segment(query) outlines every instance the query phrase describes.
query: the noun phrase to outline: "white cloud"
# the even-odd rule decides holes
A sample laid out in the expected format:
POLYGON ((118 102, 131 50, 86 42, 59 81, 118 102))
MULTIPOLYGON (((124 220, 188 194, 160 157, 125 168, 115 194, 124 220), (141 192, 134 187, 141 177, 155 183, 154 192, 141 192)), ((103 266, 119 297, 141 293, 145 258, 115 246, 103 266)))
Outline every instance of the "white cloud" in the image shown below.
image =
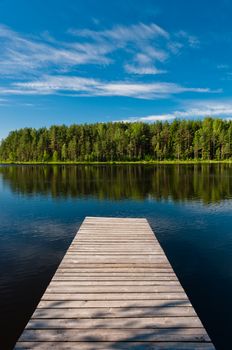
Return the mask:
POLYGON ((168 53, 166 51, 148 45, 144 47, 142 53, 136 54, 134 60, 140 64, 147 63, 154 61, 164 62, 168 57, 168 53))
POLYGON ((72 30, 71 33, 76 36, 90 39, 95 43, 99 43, 99 45, 112 45, 112 51, 119 49, 123 50, 130 55, 130 63, 124 63, 125 72, 130 73, 144 75, 151 74, 151 75, 163 72, 163 70, 155 68, 154 62, 164 62, 170 54, 167 51, 161 48, 163 42, 166 43, 170 36, 168 32, 154 23, 147 25, 140 23, 139 24, 130 26, 116 26, 111 29, 102 31, 85 30, 72 30))
POLYGON ((1 25, 0 28, 0 75, 20 76, 23 74, 27 76, 30 74, 40 74, 44 69, 48 69, 56 71, 62 71, 69 70, 81 64, 107 64, 111 61, 105 55, 112 50, 106 45, 101 45, 101 46, 94 44, 74 42, 65 43, 52 40, 51 37, 46 41, 43 34, 42 38, 27 38, 17 33, 6 27, 1 25))
POLYGON ((187 32, 181 31, 172 35, 159 26, 153 23, 148 24, 140 23, 139 24, 128 26, 119 25, 107 30, 99 31, 85 29, 81 30, 70 30, 70 33, 78 37, 92 40, 93 43, 99 43, 99 45, 112 45, 112 51, 119 49, 124 49, 126 53, 130 53, 130 61, 124 62, 124 67, 127 73, 146 74, 156 74, 165 71, 162 69, 156 68, 156 62, 163 63, 169 58, 170 54, 174 54, 179 53, 186 43, 189 46, 193 48, 199 45, 198 39, 194 36, 188 34, 187 32))
POLYGON ((80 96, 121 96, 145 99, 158 99, 165 98, 171 95, 190 92, 197 93, 214 93, 219 92, 208 89, 210 88, 186 87, 173 83, 165 82, 159 82, 145 83, 126 81, 104 81, 95 79, 72 76, 58 75, 60 76, 46 76, 40 80, 35 80, 27 82, 20 82, 12 84, 9 88, 0 88, 0 94, 17 94, 21 95, 25 94, 62 94, 80 96))
MULTIPOLYGON (((16 94, 21 95, 46 94, 61 94, 81 96, 122 96, 146 99, 152 99, 165 98, 171 95, 187 92, 202 93, 218 92, 206 88, 184 87, 178 84, 166 82, 134 82, 126 79, 121 81, 104 81, 96 79, 75 76, 77 67, 84 64, 99 64, 104 65, 112 63, 114 58, 111 54, 117 50, 124 50, 125 56, 131 59, 120 62, 127 74, 144 75, 154 75, 166 73, 166 69, 161 69, 156 65, 165 63, 171 51, 175 51, 174 46, 179 50, 182 44, 172 41, 169 33, 154 23, 148 24, 139 23, 131 26, 116 26, 110 29, 99 31, 85 29, 79 30, 72 30, 72 40, 68 42, 60 42, 56 40, 46 31, 39 37, 26 37, 15 32, 5 26, 0 26, 0 75, 8 76, 15 78, 14 82, 10 81, 5 83, 0 89, 0 94, 4 95, 16 94), (167 49, 168 45, 174 45, 171 49, 167 49)), ((186 32, 179 32, 178 37, 191 40, 186 32)))
POLYGON ((166 72, 166 70, 157 66, 165 63, 169 59, 171 54, 179 52, 184 45, 182 41, 188 42, 190 46, 195 46, 190 44, 194 42, 194 37, 190 36, 185 31, 180 31, 178 35, 169 33, 164 29, 154 23, 147 24, 139 23, 134 25, 128 26, 119 25, 109 29, 98 31, 86 29, 68 31, 73 36, 69 36, 66 41, 59 41, 52 37, 48 31, 44 31, 38 37, 22 35, 3 25, 0 25, 0 76, 18 79, 39 76, 46 74, 56 74, 76 72, 80 65, 94 64, 95 65, 108 65, 112 63, 116 63, 119 70, 122 66, 127 74, 152 75, 166 72), (123 55, 113 55, 117 51, 123 51, 123 55))
POLYGON ((170 41, 167 45, 168 49, 174 54, 179 54, 180 50, 183 48, 183 44, 179 42, 173 41, 171 43, 170 41))
MULTIPOLYGON (((93 31, 86 29, 71 32, 76 35, 75 40, 70 40, 66 42, 57 41, 46 31, 42 33, 40 37, 27 37, 18 33, 3 25, 0 25, 0 75, 19 76, 32 74, 37 75, 47 69, 60 72, 71 71, 80 65, 87 64, 108 64, 113 61, 110 55, 117 50, 122 49, 133 59, 139 63, 144 54, 150 63, 152 60, 163 61, 167 58, 167 53, 163 50, 154 46, 153 40, 160 38, 168 39, 169 35, 165 30, 155 24, 146 25, 142 23, 128 27, 124 26, 118 26, 108 30, 102 31, 93 31)), ((124 62, 117 62, 123 64, 124 62)))
POLYGON ((79 30, 71 29, 69 32, 74 35, 92 39, 97 41, 105 39, 110 40, 116 41, 117 43, 124 42, 137 42, 143 40, 148 40, 153 39, 158 37, 162 37, 168 39, 169 37, 169 33, 159 26, 153 23, 146 25, 148 24, 139 23, 139 24, 128 26, 118 25, 110 29, 101 31, 97 31, 86 29, 79 30))
POLYGON ((232 120, 232 102, 210 101, 200 101, 196 102, 190 103, 189 107, 184 110, 174 111, 170 113, 158 115, 152 115, 140 117, 135 117, 129 118, 124 122, 140 121, 145 122, 149 122, 171 120, 178 118, 194 118, 208 117, 206 116, 213 117, 222 117, 226 120, 232 120))
POLYGON ((196 36, 192 35, 185 31, 181 30, 174 34, 176 35, 175 36, 179 39, 184 39, 184 41, 186 41, 189 46, 193 48, 198 48, 200 44, 200 42, 198 38, 196 36))
POLYGON ((133 63, 125 63, 124 68, 128 73, 144 75, 152 75, 166 73, 166 70, 162 69, 158 69, 155 65, 154 62, 163 62, 167 59, 168 55, 165 51, 160 49, 154 48, 148 45, 145 45, 142 53, 140 52, 136 54, 135 55, 133 59, 133 63))
POLYGON ((8 99, 4 98, 0 98, 0 106, 3 106, 4 107, 9 105, 9 103, 8 99))
POLYGON ((158 69, 153 65, 147 65, 143 66, 139 65, 126 64, 124 67, 127 72, 130 73, 140 75, 153 75, 166 73, 166 71, 164 70, 158 69))
POLYGON ((176 118, 176 117, 172 115, 167 114, 165 115, 151 115, 143 117, 131 117, 127 119, 123 120, 123 122, 147 122, 164 121, 170 121, 176 118))
POLYGON ((204 101, 190 102, 185 111, 176 112, 176 114, 179 113, 180 117, 192 117, 196 116, 197 117, 212 116, 225 117, 231 115, 232 115, 232 102, 228 101, 219 101, 215 100, 211 101, 207 101, 203 100, 204 101))

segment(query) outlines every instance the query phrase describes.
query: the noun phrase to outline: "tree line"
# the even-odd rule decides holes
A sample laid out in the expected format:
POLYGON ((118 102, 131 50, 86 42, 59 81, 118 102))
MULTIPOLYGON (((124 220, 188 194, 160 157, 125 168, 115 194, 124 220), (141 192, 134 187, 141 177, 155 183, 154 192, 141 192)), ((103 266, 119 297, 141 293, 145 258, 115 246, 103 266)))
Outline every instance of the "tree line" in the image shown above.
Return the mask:
POLYGON ((31 128, 25 128, 10 132, 8 136, 1 142, 0 149, 0 161, 27 162, 32 161, 43 162, 54 161, 52 162, 65 161, 77 162, 79 161, 99 162, 115 161, 186 160, 224 160, 232 158, 232 121, 228 121, 220 119, 206 118, 202 120, 175 120, 172 122, 156 122, 152 124, 148 124, 139 122, 129 123, 120 122, 114 123, 103 123, 76 125, 67 126, 63 125, 37 129, 31 128))

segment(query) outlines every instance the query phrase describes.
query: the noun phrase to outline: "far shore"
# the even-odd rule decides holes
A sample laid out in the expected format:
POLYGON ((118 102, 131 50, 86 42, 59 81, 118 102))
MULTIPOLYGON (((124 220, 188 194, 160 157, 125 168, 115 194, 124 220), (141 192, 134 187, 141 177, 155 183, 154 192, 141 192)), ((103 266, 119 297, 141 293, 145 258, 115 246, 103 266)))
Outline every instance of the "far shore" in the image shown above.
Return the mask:
POLYGON ((154 160, 148 161, 107 161, 103 162, 91 161, 78 161, 74 162, 70 161, 55 161, 57 162, 49 161, 44 162, 34 161, 25 162, 9 161, 0 161, 0 165, 163 165, 169 165, 194 164, 222 164, 220 163, 227 164, 232 164, 232 159, 228 159, 230 160, 164 160, 158 161, 154 160))

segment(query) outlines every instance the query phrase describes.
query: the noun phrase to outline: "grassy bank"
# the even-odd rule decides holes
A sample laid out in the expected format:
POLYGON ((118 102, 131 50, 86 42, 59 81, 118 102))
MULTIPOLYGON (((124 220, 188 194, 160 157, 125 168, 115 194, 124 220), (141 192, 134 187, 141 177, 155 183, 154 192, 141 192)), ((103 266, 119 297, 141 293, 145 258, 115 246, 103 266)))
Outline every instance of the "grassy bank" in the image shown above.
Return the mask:
POLYGON ((181 164, 219 164, 221 163, 232 164, 232 159, 228 160, 166 160, 158 161, 154 160, 148 161, 116 161, 98 162, 82 161, 76 162, 68 161, 64 162, 60 161, 55 162, 51 161, 44 162, 32 161, 27 162, 7 161, 0 161, 0 164, 5 165, 131 165, 136 164, 140 165, 165 164, 163 165, 174 164, 176 165, 181 164))

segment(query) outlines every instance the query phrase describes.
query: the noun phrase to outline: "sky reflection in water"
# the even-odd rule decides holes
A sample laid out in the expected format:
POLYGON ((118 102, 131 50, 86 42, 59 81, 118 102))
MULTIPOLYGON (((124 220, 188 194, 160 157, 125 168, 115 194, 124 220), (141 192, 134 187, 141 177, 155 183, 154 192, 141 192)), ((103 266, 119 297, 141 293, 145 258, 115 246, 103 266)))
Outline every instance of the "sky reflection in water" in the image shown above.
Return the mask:
POLYGON ((232 322, 232 303, 231 299, 232 281, 232 165, 222 164, 220 165, 172 165, 142 166, 138 165, 110 166, 0 166, 0 173, 0 339, 0 347, 4 349, 11 348, 28 320, 82 221, 85 216, 113 216, 146 217, 149 221, 202 321, 218 349, 227 349, 230 342, 230 326, 232 322))

